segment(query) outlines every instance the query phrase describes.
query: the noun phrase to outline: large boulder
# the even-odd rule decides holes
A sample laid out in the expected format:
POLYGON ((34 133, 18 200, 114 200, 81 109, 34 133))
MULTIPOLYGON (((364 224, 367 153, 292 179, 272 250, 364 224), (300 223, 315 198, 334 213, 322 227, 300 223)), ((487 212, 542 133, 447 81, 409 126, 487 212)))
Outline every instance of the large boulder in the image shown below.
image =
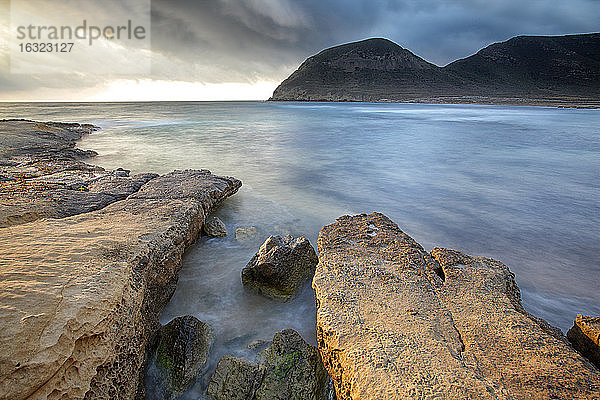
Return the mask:
POLYGON ((175 399, 181 395, 194 380, 200 371, 205 367, 208 357, 210 347, 213 340, 211 326, 190 315, 175 318, 166 325, 161 327, 158 333, 157 344, 149 361, 146 378, 146 386, 152 388, 146 395, 146 399, 175 399))
POLYGON ((344 216, 321 230, 318 242, 320 256, 313 283, 316 292, 318 345, 324 364, 333 380, 338 399, 419 399, 426 398, 449 399, 596 399, 600 391, 600 373, 569 345, 562 333, 524 310, 514 276, 504 264, 488 258, 472 257, 453 250, 436 249, 429 253, 381 213, 344 216))
POLYGON ((275 334, 271 346, 262 352, 260 356, 260 363, 255 363, 245 359, 228 356, 224 356, 219 363, 208 385, 207 393, 216 400, 328 400, 329 396, 329 377, 324 368, 317 348, 306 343, 296 331, 289 329, 275 334))
POLYGON ((289 235, 284 237, 278 236, 270 236, 263 244, 259 250, 242 271, 242 283, 268 297, 275 299, 286 301, 294 297, 304 282, 313 276, 318 259, 314 249, 308 240, 303 237, 294 238, 289 235))
POLYGON ((572 328, 566 333, 569 340, 576 349, 593 363, 598 368, 600 368, 600 317, 596 317, 577 315, 572 328))
POLYGON ((203 227, 203 232, 207 235, 211 237, 223 237, 227 236, 227 229, 223 221, 216 217, 210 217, 205 223, 203 227))

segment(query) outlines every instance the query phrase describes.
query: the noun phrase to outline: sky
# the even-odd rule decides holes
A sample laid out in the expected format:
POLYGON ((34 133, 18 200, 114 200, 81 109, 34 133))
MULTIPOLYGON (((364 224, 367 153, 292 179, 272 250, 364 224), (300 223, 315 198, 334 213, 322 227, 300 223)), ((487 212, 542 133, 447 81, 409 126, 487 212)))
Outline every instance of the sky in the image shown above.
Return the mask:
POLYGON ((70 21, 74 27, 81 22, 82 15, 101 26, 134 18, 135 22, 143 21, 148 33, 142 44, 125 41, 118 43, 101 39, 91 47, 76 45, 76 49, 89 52, 65 55, 18 54, 16 36, 16 21, 25 20, 17 9, 24 4, 35 4, 30 0, 0 0, 0 101, 107 101, 154 100, 266 100, 278 84, 297 68, 304 59, 328 47, 371 37, 386 37, 429 61, 441 66, 474 53, 489 44, 522 34, 552 35, 594 32, 600 30, 600 0, 455 0, 166 0, 139 0, 88 0, 88 10, 81 0, 37 0, 36 17, 51 23, 70 21), (148 3, 148 20, 140 19, 131 5, 148 3), (56 68, 50 71, 38 70, 41 66, 54 63, 56 68))

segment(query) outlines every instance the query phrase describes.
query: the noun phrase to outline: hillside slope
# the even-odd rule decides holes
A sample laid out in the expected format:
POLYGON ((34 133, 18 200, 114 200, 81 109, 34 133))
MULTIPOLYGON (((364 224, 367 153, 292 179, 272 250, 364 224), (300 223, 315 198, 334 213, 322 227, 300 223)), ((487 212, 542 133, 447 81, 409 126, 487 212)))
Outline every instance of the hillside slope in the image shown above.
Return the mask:
POLYGON ((309 58, 292 74, 277 87, 270 100, 313 101, 442 101, 475 102, 484 98, 500 100, 509 99, 580 101, 591 103, 598 102, 600 98, 600 33, 580 35, 558 36, 519 36, 505 42, 492 44, 472 56, 454 62, 444 67, 438 67, 387 39, 375 38, 329 48, 309 58))

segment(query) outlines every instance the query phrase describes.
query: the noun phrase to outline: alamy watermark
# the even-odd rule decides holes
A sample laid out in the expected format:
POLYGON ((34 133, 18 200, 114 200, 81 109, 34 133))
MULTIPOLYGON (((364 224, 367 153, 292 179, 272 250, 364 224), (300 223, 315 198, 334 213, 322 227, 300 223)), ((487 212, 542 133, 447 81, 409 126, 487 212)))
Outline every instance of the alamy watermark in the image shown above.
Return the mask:
POLYGON ((150 0, 104 0, 100 2, 96 0, 11 0, 10 58, 11 72, 32 74, 47 73, 143 74, 150 72, 150 0))

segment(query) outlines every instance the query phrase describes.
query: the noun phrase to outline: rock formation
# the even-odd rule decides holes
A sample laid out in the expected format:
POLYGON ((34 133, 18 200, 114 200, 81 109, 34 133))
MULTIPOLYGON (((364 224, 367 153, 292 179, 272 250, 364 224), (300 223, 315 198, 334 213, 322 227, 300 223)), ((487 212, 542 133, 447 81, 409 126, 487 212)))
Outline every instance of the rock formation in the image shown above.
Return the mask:
POLYGON ((329 48, 309 58, 293 73, 276 88, 270 100, 283 101, 402 101, 416 102, 540 104, 600 106, 600 33, 562 36, 517 36, 505 42, 492 44, 474 55, 454 62, 444 67, 437 67, 387 39, 374 38, 329 48))
POLYGON ((146 393, 146 399, 173 400, 179 397, 194 380, 200 371, 205 367, 208 357, 210 347, 213 339, 210 325, 200 321, 195 317, 187 315, 175 318, 166 325, 159 328, 157 343, 148 362, 148 366, 146 374, 146 387, 152 387, 152 393, 146 393))
POLYGON ((97 128, 89 125, 46 123, 19 120, 17 121, 0 121, 0 228, 27 222, 46 217, 55 218, 62 218, 100 209, 116 201, 121 200, 138 191, 143 184, 156 177, 156 174, 142 174, 131 177, 126 170, 106 171, 100 167, 87 164, 81 160, 96 153, 74 148, 76 140, 84 134, 92 132, 97 128))
POLYGON ((375 213, 370 215, 344 216, 321 230, 318 243, 320 257, 313 283, 316 292, 318 345, 326 368, 333 379, 338 399, 409 399, 428 398, 451 399, 545 399, 554 398, 587 399, 597 397, 600 392, 600 372, 570 346, 561 332, 525 311, 513 275, 505 265, 492 259, 469 256, 453 250, 435 249, 430 254, 382 214, 375 213))
POLYGON ((314 249, 306 238, 302 237, 294 238, 289 235, 284 237, 278 236, 270 236, 263 244, 241 273, 243 284, 270 298, 287 301, 294 297, 303 284, 314 274, 314 270, 318 260, 314 249))
POLYGON ((159 327, 158 317, 174 291, 183 252, 197 238, 206 216, 222 201, 236 192, 241 185, 239 180, 212 175, 209 171, 176 171, 163 176, 147 176, 123 181, 123 173, 102 175, 103 170, 83 163, 81 151, 71 147, 84 129, 79 125, 47 124, 24 121, 1 121, 0 126, 2 145, 1 175, 12 180, 2 183, 0 193, 6 197, 7 185, 24 185, 26 192, 36 179, 59 173, 69 182, 70 171, 77 176, 84 170, 82 181, 92 190, 102 193, 106 183, 113 195, 111 204, 79 209, 74 215, 62 218, 41 218, 36 203, 17 205, 3 215, 24 215, 0 230, 0 399, 50 398, 129 399, 143 395, 142 379, 147 349, 159 327), (100 173, 107 181, 88 177, 88 171, 100 173), (30 172, 13 180, 18 170, 30 172))
POLYGON ((567 333, 567 337, 572 344, 580 353, 591 361, 596 367, 600 369, 600 317, 594 317, 579 315, 577 315, 573 326, 567 333))
POLYGON ((208 386, 207 393, 216 400, 327 400, 329 392, 329 378, 323 366, 317 349, 307 344, 298 333, 290 329, 275 334, 270 347, 261 353, 261 363, 255 363, 245 359, 225 356, 220 360, 208 386))
POLYGON ((227 230, 225 225, 222 220, 216 217, 210 217, 205 223, 203 227, 203 232, 207 235, 213 237, 223 237, 227 236, 227 230))

